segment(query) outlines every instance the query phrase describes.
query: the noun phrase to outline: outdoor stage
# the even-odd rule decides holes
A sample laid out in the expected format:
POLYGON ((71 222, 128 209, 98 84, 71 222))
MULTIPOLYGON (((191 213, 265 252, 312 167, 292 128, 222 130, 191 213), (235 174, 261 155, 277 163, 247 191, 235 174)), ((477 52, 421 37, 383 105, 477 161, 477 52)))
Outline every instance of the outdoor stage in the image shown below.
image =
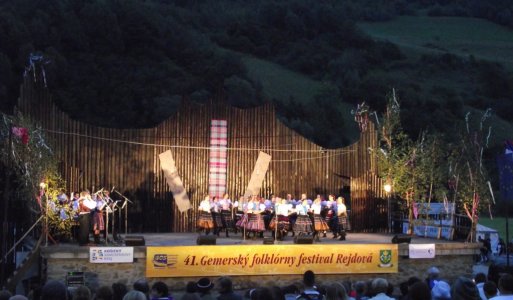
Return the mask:
MULTIPOLYGON (((122 282, 131 285, 136 279, 147 276, 146 262, 147 249, 154 247, 166 247, 187 246, 192 247, 191 255, 204 251, 210 251, 215 252, 223 246, 239 246, 244 249, 257 245, 261 247, 275 247, 271 245, 263 245, 263 238, 242 240, 240 233, 236 235, 232 234, 227 238, 222 236, 217 238, 215 246, 196 245, 196 241, 199 235, 192 233, 147 233, 143 234, 132 234, 128 236, 143 236, 145 240, 145 246, 134 246, 134 263, 114 264, 103 264, 91 263, 89 259, 89 247, 72 244, 61 244, 42 247, 41 255, 46 263, 46 274, 49 279, 64 280, 68 272, 84 272, 87 284, 92 287, 117 282, 122 282)), ((411 237, 411 244, 435 244, 436 257, 428 259, 413 259, 409 257, 409 244, 405 243, 397 245, 398 258, 397 263, 398 268, 396 273, 340 274, 322 274, 318 276, 320 282, 328 282, 344 280, 365 280, 377 277, 384 277, 394 284, 398 284, 412 276, 424 278, 429 267, 435 266, 440 269, 442 278, 450 280, 455 279, 460 276, 471 276, 475 255, 479 254, 480 245, 475 243, 467 243, 416 237, 411 237)), ((312 245, 294 245, 293 238, 289 236, 283 241, 276 241, 275 245, 284 245, 289 246, 291 251, 303 246, 313 252, 323 253, 324 249, 339 247, 345 251, 365 245, 382 244, 392 245, 393 234, 349 233, 346 241, 341 241, 331 238, 331 234, 312 245)), ((243 289, 263 285, 273 285, 284 286, 288 284, 301 283, 301 274, 285 275, 264 275, 257 274, 249 276, 233 276, 236 289, 243 289)), ((150 278, 150 281, 162 280, 175 290, 183 290, 187 282, 206 275, 200 272, 194 276, 150 278)), ((125 246, 111 243, 99 247, 112 247, 125 246)), ((270 233, 266 232, 265 236, 270 237, 270 233)))

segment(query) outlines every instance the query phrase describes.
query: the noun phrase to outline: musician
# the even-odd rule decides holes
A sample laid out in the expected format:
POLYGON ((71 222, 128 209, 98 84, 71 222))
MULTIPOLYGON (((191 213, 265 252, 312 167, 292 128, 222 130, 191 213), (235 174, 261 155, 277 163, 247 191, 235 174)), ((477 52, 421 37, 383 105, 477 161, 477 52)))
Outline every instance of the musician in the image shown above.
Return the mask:
POLYGON ((295 212, 295 208, 297 204, 297 200, 295 200, 291 194, 287 194, 286 198, 287 204, 290 204, 292 209, 292 211, 289 216, 290 230, 292 232, 292 236, 295 236, 294 225, 296 221, 297 217, 297 213, 295 212))
POLYGON ((236 229, 242 230, 246 227, 247 221, 248 221, 246 212, 247 208, 247 200, 244 196, 240 196, 237 204, 236 213, 236 229))
POLYGON ((299 236, 305 233, 309 235, 312 231, 312 222, 308 214, 310 207, 306 198, 306 194, 302 194, 305 195, 305 199, 301 202, 297 204, 295 210, 297 214, 297 218, 295 223, 293 227, 294 232, 298 232, 299 236))
POLYGON ((350 223, 348 218, 347 209, 346 207, 344 198, 340 196, 340 197, 337 198, 337 204, 336 202, 337 207, 338 225, 338 230, 337 230, 340 237, 339 240, 345 240, 346 238, 346 231, 351 229, 350 228, 350 223))
POLYGON ((96 205, 95 209, 93 213, 93 224, 94 242, 97 244, 101 243, 100 242, 100 232, 105 230, 105 226, 103 209, 106 203, 103 198, 103 193, 102 195, 103 190, 98 191, 100 192, 95 193, 94 197, 95 199, 96 205))
POLYGON ((314 201, 311 206, 311 211, 313 214, 313 223, 314 235, 313 233, 314 238, 318 241, 320 241, 320 233, 330 229, 329 228, 324 219, 321 215, 321 208, 322 210, 320 195, 318 195, 318 196, 314 201))
POLYGON ((336 203, 334 198, 335 196, 331 194, 330 194, 327 202, 326 203, 326 208, 327 212, 325 218, 325 220, 333 234, 334 239, 338 237, 338 222, 337 209, 336 203))
POLYGON ((223 224, 221 214, 221 206, 219 202, 219 200, 217 196, 212 197, 211 208, 212 216, 214 223, 214 234, 218 236, 223 227, 223 224))
POLYGON ((199 218, 197 223, 198 231, 201 232, 201 230, 205 230, 205 234, 207 235, 211 232, 209 231, 214 228, 214 223, 211 212, 211 207, 210 198, 207 194, 204 199, 200 202, 199 211, 199 218))
POLYGON ((233 228, 234 227, 233 222, 232 202, 227 193, 225 193, 223 197, 219 202, 219 204, 221 208, 221 212, 222 226, 225 231, 226 237, 229 237, 229 229, 233 228))
POLYGON ((80 197, 78 201, 79 203, 79 226, 80 228, 78 240, 80 246, 87 245, 89 242, 89 232, 91 225, 90 213, 96 207, 96 203, 92 199, 89 190, 85 190, 80 193, 80 197))

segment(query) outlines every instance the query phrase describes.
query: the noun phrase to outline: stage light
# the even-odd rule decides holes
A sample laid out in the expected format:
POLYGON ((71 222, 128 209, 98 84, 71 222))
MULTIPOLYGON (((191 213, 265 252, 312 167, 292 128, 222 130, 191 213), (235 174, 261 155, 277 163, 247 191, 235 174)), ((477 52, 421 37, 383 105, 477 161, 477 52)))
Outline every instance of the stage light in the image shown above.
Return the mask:
POLYGON ((392 189, 392 186, 391 185, 387 183, 387 184, 384 185, 384 189, 386 193, 390 193, 392 189))

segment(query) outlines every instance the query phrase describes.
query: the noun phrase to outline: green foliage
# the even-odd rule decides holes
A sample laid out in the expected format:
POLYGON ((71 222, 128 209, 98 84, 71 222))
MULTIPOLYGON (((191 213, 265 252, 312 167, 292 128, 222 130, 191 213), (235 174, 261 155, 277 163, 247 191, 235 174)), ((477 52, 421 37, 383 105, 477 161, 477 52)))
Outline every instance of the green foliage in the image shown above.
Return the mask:
MULTIPOLYGON (((36 127, 32 122, 19 113, 14 116, 0 114, 1 121, 0 126, 0 165, 5 166, 14 187, 10 192, 11 203, 17 207, 21 207, 24 212, 23 218, 33 219, 26 221, 33 222, 42 213, 48 211, 48 221, 50 230, 57 236, 70 237, 71 220, 61 221, 58 213, 53 209, 57 204, 56 195, 65 186, 57 171, 57 162, 46 138, 41 128, 36 127), (12 134, 10 146, 9 130, 11 126, 15 127, 26 128, 28 132, 28 143, 24 144, 22 139, 12 134), (46 183, 45 194, 41 193, 40 182, 46 183), (35 199, 39 198, 41 207, 35 199)), ((66 212, 70 208, 64 208, 66 212)))

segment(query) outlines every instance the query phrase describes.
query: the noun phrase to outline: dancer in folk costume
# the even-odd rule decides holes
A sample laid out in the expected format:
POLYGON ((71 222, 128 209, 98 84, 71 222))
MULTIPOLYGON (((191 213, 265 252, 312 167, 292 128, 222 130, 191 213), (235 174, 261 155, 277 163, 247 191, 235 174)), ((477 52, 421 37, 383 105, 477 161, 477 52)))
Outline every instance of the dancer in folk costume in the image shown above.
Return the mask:
POLYGON ((345 240, 346 238, 346 231, 350 230, 350 224, 345 203, 344 198, 340 196, 340 197, 337 198, 337 204, 336 202, 337 209, 338 225, 338 229, 337 231, 339 236, 340 236, 339 240, 345 240))
POLYGON ((248 204, 248 211, 247 209, 248 217, 248 222, 245 229, 249 232, 253 232, 254 239, 258 233, 262 238, 264 233, 265 229, 264 219, 262 214, 265 210, 265 205, 263 199, 258 197, 259 196, 255 196, 252 202, 248 204))
POLYGON ((292 211, 292 204, 288 204, 287 200, 278 198, 275 205, 275 215, 271 221, 269 226, 272 231, 273 237, 274 237, 276 233, 278 234, 277 239, 282 240, 287 234, 291 227, 289 217, 292 211), (276 222, 278 227, 276 229, 276 222))
POLYGON ((309 216, 308 217, 308 212, 310 208, 306 199, 305 198, 302 202, 297 204, 295 210, 297 214, 297 218, 295 223, 293 227, 294 232, 297 232, 299 236, 305 233, 309 234, 313 231, 312 222, 309 216))
POLYGON ((210 230, 214 228, 214 223, 211 212, 211 207, 210 198, 207 194, 204 199, 200 202, 199 211, 199 218, 197 224, 198 231, 204 230, 206 235, 210 234, 210 230))
POLYGON ((219 204, 221 208, 221 216, 223 229, 225 229, 226 237, 229 237, 229 230, 234 228, 233 216, 232 203, 231 199, 229 199, 229 195, 226 192, 223 197, 224 198, 219 201, 219 204))
POLYGON ((329 228, 323 217, 321 215, 321 200, 320 198, 316 198, 312 204, 311 207, 311 211, 313 214, 313 218, 314 238, 318 241, 320 241, 320 233, 330 229, 329 228))
POLYGON ((244 196, 240 196, 237 204, 236 213, 236 219, 235 226, 236 230, 240 230, 243 231, 248 221, 247 210, 247 200, 244 196))
POLYGON ((211 206, 212 217, 214 222, 214 234, 218 236, 223 227, 223 224, 221 214, 221 206, 217 197, 218 196, 214 196, 212 199, 211 206))

